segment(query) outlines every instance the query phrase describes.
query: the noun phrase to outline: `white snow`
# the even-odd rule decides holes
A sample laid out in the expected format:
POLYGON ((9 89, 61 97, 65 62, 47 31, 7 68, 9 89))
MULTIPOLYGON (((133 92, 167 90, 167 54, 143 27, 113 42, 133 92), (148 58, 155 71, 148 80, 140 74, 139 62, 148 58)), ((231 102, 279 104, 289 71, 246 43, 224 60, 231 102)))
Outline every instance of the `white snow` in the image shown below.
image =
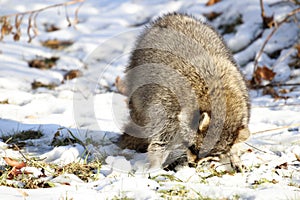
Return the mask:
MULTIPOLYGON (((242 23, 235 27, 235 32, 223 35, 247 80, 252 77, 254 61, 262 45, 272 30, 262 30, 259 1, 250 0, 236 1, 224 0, 210 7, 205 6, 206 0, 177 1, 159 0, 152 1, 132 0, 103 1, 87 0, 79 10, 79 24, 68 28, 64 7, 48 9, 37 16, 38 36, 28 43, 26 33, 28 16, 24 17, 21 40, 15 43, 11 36, 7 36, 0 43, 0 103, 0 134, 10 135, 23 130, 40 130, 45 134, 42 138, 30 141, 32 145, 25 148, 23 153, 43 159, 47 162, 62 165, 74 162, 82 162, 86 149, 80 144, 55 147, 50 145, 56 131, 60 131, 60 139, 69 136, 68 129, 78 138, 85 143, 93 158, 103 161, 97 181, 86 183, 73 174, 64 174, 54 178, 48 177, 56 186, 52 188, 22 189, 0 186, 0 199, 108 199, 117 198, 152 199, 175 198, 184 191, 184 199, 210 198, 220 199, 300 199, 300 163, 299 159, 300 155, 300 89, 298 85, 275 88, 279 95, 290 98, 277 100, 268 95, 264 95, 261 89, 251 90, 251 110, 250 129, 253 135, 243 146, 244 152, 241 159, 248 170, 242 173, 215 175, 225 169, 231 169, 229 165, 215 161, 210 162, 200 170, 187 166, 179 168, 177 172, 163 170, 148 172, 147 154, 120 148, 113 143, 122 132, 122 125, 128 117, 125 97, 115 92, 114 81, 117 76, 122 77, 132 48, 139 33, 148 22, 168 12, 183 12, 205 20, 204 15, 213 11, 223 14, 211 23, 216 29, 241 17, 242 23), (28 67, 28 61, 36 57, 59 57, 56 66, 48 71, 28 67), (53 50, 42 46, 40 42, 48 39, 71 40, 74 44, 62 50, 53 50), (84 76, 71 80, 63 80, 64 72, 73 69, 80 69, 84 76), (32 89, 31 84, 34 80, 46 84, 55 84, 59 86, 52 90, 44 88, 32 89), (59 27, 59 31, 49 32, 44 31, 44 23, 53 24, 59 27), (280 89, 288 90, 286 94, 280 93, 280 89), (211 165, 217 166, 216 171, 212 171, 211 165), (279 167, 287 162, 287 168, 279 167)), ((273 83, 299 83, 300 70, 288 66, 297 53, 293 46, 299 42, 299 22, 300 18, 298 13, 297 18, 282 25, 270 40, 258 61, 259 65, 271 68, 276 73, 273 83), (282 50, 277 57, 273 54, 278 50, 282 50)), ((0 15, 22 12, 55 4, 62 1, 5 0, 0 2, 0 15)), ((275 0, 264 0, 266 15, 274 15, 274 20, 282 20, 295 6, 291 3, 275 0)), ((3 157, 22 158, 19 152, 11 149, 4 142, 0 140, 0 168, 6 166, 3 157)), ((79 5, 72 5, 67 7, 70 20, 74 20, 74 13, 79 5)), ((22 170, 33 172, 33 176, 38 177, 40 172, 37 168, 27 167, 22 170)))

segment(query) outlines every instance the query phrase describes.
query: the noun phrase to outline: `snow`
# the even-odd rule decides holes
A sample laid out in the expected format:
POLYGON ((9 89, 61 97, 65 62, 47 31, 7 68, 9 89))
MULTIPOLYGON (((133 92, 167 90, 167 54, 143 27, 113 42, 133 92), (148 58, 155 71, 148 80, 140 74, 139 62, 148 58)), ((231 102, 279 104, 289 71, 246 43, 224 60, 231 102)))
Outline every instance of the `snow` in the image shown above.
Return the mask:
MULTIPOLYGON (((262 89, 251 90, 251 117, 249 126, 253 135, 243 146, 242 162, 248 170, 242 173, 215 175, 226 169, 231 169, 227 162, 211 161, 201 169, 184 166, 174 171, 148 171, 147 154, 119 148, 114 142, 122 132, 122 127, 128 116, 125 97, 115 92, 114 80, 118 76, 122 77, 132 48, 139 33, 148 22, 166 13, 176 11, 190 14, 206 21, 203 15, 211 12, 224 13, 210 24, 219 29, 223 24, 234 22, 240 16, 243 23, 235 27, 235 33, 224 34, 224 38, 247 79, 252 77, 254 61, 263 43, 270 33, 271 29, 262 32, 259 1, 248 0, 240 1, 224 0, 210 7, 205 6, 206 0, 175 1, 159 0, 152 1, 132 0, 104 1, 87 0, 79 11, 79 24, 68 28, 64 8, 53 8, 40 13, 37 19, 39 34, 31 43, 27 43, 26 25, 22 25, 22 36, 20 42, 14 42, 11 36, 7 36, 0 44, 0 102, 8 101, 8 104, 0 104, 0 134, 10 135, 23 130, 40 130, 44 133, 43 137, 31 141, 32 145, 24 149, 25 154, 41 158, 47 162, 62 165, 82 161, 87 150, 81 144, 53 147, 51 142, 56 132, 60 131, 59 139, 69 136, 68 130, 85 143, 93 158, 103 161, 97 180, 86 183, 73 174, 64 174, 54 178, 48 177, 56 186, 52 188, 22 189, 0 186, 0 199, 106 199, 119 198, 148 199, 161 199, 178 195, 182 191, 186 192, 185 199, 201 198, 228 199, 300 199, 300 163, 299 159, 300 155, 300 89, 298 85, 280 87, 287 90, 286 94, 279 94, 290 98, 276 100, 269 95, 264 95, 262 89), (56 56, 60 58, 54 68, 46 71, 29 67, 27 62, 33 58, 56 56), (74 44, 62 50, 53 50, 42 46, 40 42, 48 39, 71 40, 74 44), (78 69, 83 72, 83 76, 72 80, 63 80, 64 72, 73 69, 78 69), (55 84, 59 86, 52 90, 44 88, 32 89, 31 84, 34 80, 46 84, 55 84), (55 24, 60 30, 53 32, 45 32, 43 23, 55 24), (280 168, 283 163, 287 163, 287 168, 280 168), (212 172, 211 165, 219 166, 212 172)), ((288 66, 297 52, 293 47, 299 40, 299 26, 294 19, 280 27, 268 43, 258 62, 260 66, 267 66, 275 71, 274 83, 299 83, 300 70, 288 66), (282 50, 278 57, 271 55, 278 50, 282 50)), ((50 2, 27 0, 21 1, 5 0, 0 2, 0 15, 22 12, 32 9, 39 9, 62 1, 56 0, 50 2)), ((265 0, 266 15, 274 15, 274 19, 281 20, 296 7, 291 3, 274 0, 265 0)), ((0 141, 0 167, 6 166, 2 157, 22 158, 19 152, 9 148, 5 141, 0 141)), ((77 5, 71 5, 66 8, 72 21, 77 5)), ((35 177, 39 176, 40 171, 32 167, 27 167, 22 170, 31 171, 35 177)), ((26 15, 24 22, 29 19, 26 15)))

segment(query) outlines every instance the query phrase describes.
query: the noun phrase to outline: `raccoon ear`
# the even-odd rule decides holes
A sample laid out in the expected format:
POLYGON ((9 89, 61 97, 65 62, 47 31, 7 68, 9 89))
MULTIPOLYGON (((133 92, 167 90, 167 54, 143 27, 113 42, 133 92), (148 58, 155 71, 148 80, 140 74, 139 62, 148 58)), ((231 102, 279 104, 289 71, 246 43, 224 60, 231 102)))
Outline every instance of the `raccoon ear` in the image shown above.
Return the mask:
POLYGON ((238 130, 238 136, 235 141, 235 143, 238 143, 246 141, 250 136, 251 134, 249 130, 248 126, 244 127, 243 128, 238 130))
POLYGON ((206 131, 208 127, 210 122, 210 118, 208 114, 206 113, 208 112, 203 112, 200 117, 199 127, 199 131, 201 132, 205 132, 206 131))

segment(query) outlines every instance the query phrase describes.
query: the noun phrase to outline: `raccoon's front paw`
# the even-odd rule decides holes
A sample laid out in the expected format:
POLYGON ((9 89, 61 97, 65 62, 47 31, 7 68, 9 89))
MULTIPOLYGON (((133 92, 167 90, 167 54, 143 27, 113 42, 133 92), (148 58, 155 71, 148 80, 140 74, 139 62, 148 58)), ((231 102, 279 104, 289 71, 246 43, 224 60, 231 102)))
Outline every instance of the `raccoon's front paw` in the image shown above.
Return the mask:
POLYGON ((168 158, 169 153, 165 148, 165 144, 161 142, 151 142, 149 146, 148 147, 148 157, 150 164, 149 169, 153 170, 154 169, 160 169, 164 167, 163 164, 164 163, 165 163, 167 156, 168 158))
POLYGON ((247 170, 245 169, 247 169, 245 165, 243 165, 239 157, 237 158, 234 156, 230 156, 230 163, 232 168, 237 172, 243 172, 247 170))
POLYGON ((240 157, 240 148, 239 144, 237 144, 233 145, 233 146, 228 154, 229 154, 230 163, 232 168, 237 172, 244 172, 246 170, 246 166, 243 165, 241 160, 240 157))

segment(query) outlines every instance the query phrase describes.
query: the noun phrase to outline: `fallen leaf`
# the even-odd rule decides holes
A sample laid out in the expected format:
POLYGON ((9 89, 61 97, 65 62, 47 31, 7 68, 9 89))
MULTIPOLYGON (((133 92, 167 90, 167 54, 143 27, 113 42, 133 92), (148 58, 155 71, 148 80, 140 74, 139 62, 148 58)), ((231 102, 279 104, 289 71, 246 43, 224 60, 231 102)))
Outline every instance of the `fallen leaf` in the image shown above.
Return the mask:
POLYGON ((15 33, 13 37, 14 41, 19 41, 21 36, 21 31, 20 33, 19 31, 15 33))
POLYGON ((279 99, 279 95, 278 94, 273 87, 266 87, 264 88, 262 93, 264 94, 262 95, 271 95, 272 97, 277 99, 278 97, 279 99))
POLYGON ((71 184, 67 182, 63 182, 59 184, 70 186, 71 184))
POLYGON ((257 67, 257 68, 254 73, 253 77, 254 79, 256 84, 260 84, 262 81, 263 80, 272 81, 274 77, 277 74, 272 70, 265 66, 261 67, 257 67))
POLYGON ((283 99, 287 99, 290 97, 286 96, 283 96, 279 95, 277 91, 272 87, 265 87, 263 90, 263 95, 272 95, 270 96, 276 100, 283 99))
POLYGON ((274 16, 273 15, 271 16, 263 16, 263 28, 273 28, 271 27, 275 26, 274 16))
POLYGON ((46 24, 43 24, 45 28, 45 31, 48 32, 53 32, 61 29, 54 24, 44 23, 46 24))
POLYGON ((42 41, 41 44, 46 47, 53 49, 55 49, 60 50, 65 48, 71 46, 74 42, 70 40, 65 40, 49 39, 51 40, 42 41))
POLYGON ((276 184, 280 182, 274 179, 273 178, 271 182, 274 184, 276 184))
POLYGON ((26 163, 22 161, 22 162, 17 161, 8 157, 3 157, 4 161, 10 166, 17 168, 15 169, 20 169, 26 166, 26 163))
POLYGON ((290 92, 286 89, 281 89, 280 88, 279 93, 284 94, 288 94, 290 92))
POLYGON ((283 163, 275 167, 275 169, 288 169, 288 163, 286 162, 284 163, 283 163))
POLYGON ((251 149, 247 149, 248 154, 249 153, 253 152, 253 150, 251 149))
POLYGON ((67 72, 64 76, 64 80, 69 80, 82 76, 82 72, 79 70, 71 70, 67 72))
POLYGON ((207 1, 206 6, 210 6, 215 4, 221 1, 222 0, 208 0, 208 3, 207 1))
POLYGON ((41 87, 46 88, 52 90, 56 87, 58 86, 58 85, 54 83, 46 84, 43 83, 39 81, 35 81, 31 84, 32 88, 32 89, 36 89, 41 87))
POLYGON ((28 63, 29 67, 41 69, 49 69, 56 65, 56 63, 59 58, 60 57, 51 57, 49 58, 38 58, 28 61, 28 63))
POLYGON ((202 14, 210 21, 212 21, 222 14, 223 13, 217 12, 211 12, 209 13, 202 14))

